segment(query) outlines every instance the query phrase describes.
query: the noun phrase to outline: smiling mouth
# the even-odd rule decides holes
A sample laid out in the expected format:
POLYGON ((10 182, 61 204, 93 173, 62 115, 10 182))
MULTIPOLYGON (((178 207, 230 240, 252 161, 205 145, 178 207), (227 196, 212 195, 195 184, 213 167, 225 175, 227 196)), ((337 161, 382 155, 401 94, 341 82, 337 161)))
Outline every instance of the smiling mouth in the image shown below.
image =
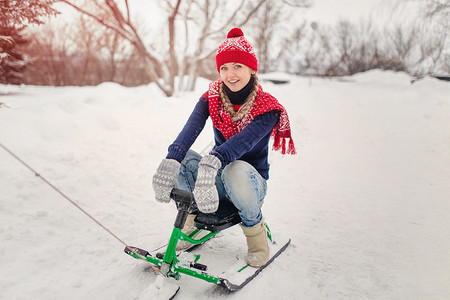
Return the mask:
POLYGON ((229 80, 228 82, 232 84, 236 83, 240 80, 236 79, 238 80, 229 80))

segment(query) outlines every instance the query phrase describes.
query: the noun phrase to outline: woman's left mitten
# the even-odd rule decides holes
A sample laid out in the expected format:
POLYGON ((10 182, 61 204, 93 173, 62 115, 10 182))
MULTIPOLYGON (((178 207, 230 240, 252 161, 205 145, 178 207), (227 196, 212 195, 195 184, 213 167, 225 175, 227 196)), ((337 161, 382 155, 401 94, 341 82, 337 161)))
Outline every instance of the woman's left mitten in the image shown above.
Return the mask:
POLYGON ((205 155, 199 163, 198 173, 196 182, 195 187, 193 192, 196 203, 199 210, 204 213, 212 213, 216 211, 218 207, 219 203, 219 198, 217 189, 215 185, 215 180, 218 170, 221 166, 221 162, 216 156, 212 155, 205 155))

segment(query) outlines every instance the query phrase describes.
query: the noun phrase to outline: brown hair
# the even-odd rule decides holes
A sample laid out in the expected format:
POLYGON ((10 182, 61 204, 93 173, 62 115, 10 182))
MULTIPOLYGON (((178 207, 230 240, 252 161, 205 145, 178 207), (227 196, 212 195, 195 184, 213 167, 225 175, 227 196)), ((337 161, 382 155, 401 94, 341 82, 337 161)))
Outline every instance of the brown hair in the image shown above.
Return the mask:
POLYGON ((234 123, 242 119, 248 112, 252 106, 254 102, 258 90, 259 82, 258 78, 256 74, 251 74, 254 78, 254 85, 252 90, 249 95, 245 101, 241 106, 237 112, 235 111, 234 106, 229 99, 223 87, 224 84, 222 80, 220 83, 220 96, 222 103, 225 107, 231 116, 234 123))

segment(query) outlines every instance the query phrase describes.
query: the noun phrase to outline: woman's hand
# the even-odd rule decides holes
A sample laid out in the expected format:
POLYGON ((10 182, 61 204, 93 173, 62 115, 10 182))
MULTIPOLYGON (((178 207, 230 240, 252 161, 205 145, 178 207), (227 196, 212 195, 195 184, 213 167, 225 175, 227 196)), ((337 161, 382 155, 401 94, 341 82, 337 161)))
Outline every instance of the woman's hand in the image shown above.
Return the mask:
POLYGON ((195 185, 194 191, 193 192, 196 203, 199 210, 204 213, 212 213, 216 211, 218 207, 219 203, 219 198, 217 189, 215 185, 215 180, 218 170, 222 164, 220 160, 216 156, 212 155, 206 155, 200 160, 199 165, 197 179, 195 185))
POLYGON ((180 165, 178 161, 171 159, 163 159, 163 160, 157 169, 152 181, 152 185, 155 193, 155 197, 158 202, 166 203, 170 202, 170 194, 173 188, 175 187, 179 173, 180 165))

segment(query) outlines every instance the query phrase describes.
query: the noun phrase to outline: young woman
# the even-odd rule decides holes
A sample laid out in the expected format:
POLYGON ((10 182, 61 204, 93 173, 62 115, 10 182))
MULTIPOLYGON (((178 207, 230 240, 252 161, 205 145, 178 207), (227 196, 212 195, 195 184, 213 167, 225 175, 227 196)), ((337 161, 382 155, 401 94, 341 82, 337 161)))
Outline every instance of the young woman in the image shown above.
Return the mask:
MULTIPOLYGON (((153 184, 156 200, 169 203, 171 188, 176 187, 193 193, 199 212, 212 213, 216 211, 220 201, 231 201, 238 209, 242 222, 241 226, 247 239, 248 249, 247 261, 250 266, 259 267, 267 261, 269 254, 267 238, 261 209, 267 188, 266 182, 269 178, 268 147, 271 135, 274 139, 274 149, 286 153, 286 139, 290 139, 287 152, 295 155, 295 149, 291 136, 288 116, 285 110, 272 95, 263 91, 256 76, 257 64, 254 48, 245 38, 241 29, 235 27, 228 33, 226 41, 217 48, 216 63, 220 79, 210 83, 208 91, 202 95, 184 127, 175 140, 168 148, 168 154, 158 168, 153 178, 153 184), (190 148, 202 130, 208 117, 212 119, 215 143, 211 152, 203 157, 190 148)), ((197 212, 192 210, 182 231, 188 234, 194 230, 193 221, 197 212)), ((184 242, 180 241, 177 249, 190 247, 184 242)))

